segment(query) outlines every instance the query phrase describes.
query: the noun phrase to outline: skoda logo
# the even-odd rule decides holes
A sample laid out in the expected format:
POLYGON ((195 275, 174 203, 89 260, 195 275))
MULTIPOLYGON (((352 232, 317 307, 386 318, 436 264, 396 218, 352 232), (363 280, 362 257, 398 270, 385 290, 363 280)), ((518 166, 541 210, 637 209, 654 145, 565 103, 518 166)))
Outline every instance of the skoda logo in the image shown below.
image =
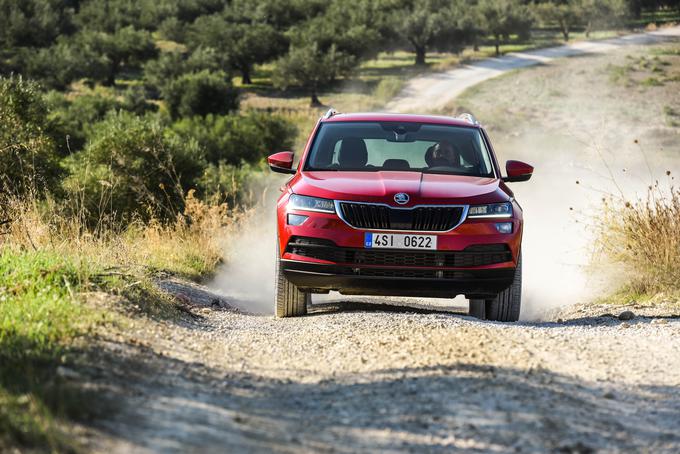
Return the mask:
POLYGON ((409 198, 408 194, 404 193, 396 193, 394 197, 394 201, 398 204, 403 205, 409 202, 409 198))

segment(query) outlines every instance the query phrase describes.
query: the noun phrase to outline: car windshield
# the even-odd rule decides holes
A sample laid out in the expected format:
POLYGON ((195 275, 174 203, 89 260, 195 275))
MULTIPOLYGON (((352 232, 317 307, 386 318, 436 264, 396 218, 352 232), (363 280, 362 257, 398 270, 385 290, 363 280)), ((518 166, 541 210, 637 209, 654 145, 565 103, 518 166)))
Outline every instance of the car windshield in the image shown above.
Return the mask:
POLYGON ((494 172, 490 155, 479 129, 474 128, 407 122, 334 122, 321 124, 305 166, 305 170, 338 171, 408 171, 488 177, 494 177, 494 172))

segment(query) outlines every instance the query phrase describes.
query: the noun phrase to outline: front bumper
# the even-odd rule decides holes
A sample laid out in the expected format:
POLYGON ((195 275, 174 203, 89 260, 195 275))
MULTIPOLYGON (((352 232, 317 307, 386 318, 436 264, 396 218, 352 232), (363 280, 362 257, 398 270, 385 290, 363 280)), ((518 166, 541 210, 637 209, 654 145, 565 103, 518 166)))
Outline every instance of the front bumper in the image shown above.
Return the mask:
POLYGON ((278 233, 283 272, 287 279, 305 291, 322 292, 333 290, 346 294, 389 296, 452 297, 462 294, 469 298, 491 298, 511 285, 519 256, 522 233, 521 209, 516 205, 514 218, 492 219, 467 219, 452 230, 444 232, 407 232, 437 235, 437 251, 382 250, 369 253, 364 247, 364 233, 372 230, 351 227, 336 214, 287 209, 284 200, 280 200, 278 212, 278 233), (309 254, 291 246, 301 237, 328 243, 324 250, 329 253, 309 254), (495 256, 492 260, 485 254, 470 252, 476 248, 487 248, 490 254, 500 253, 494 246, 503 246, 502 259, 495 256), (307 216, 306 222, 296 226, 288 224, 287 217, 289 213, 307 216), (512 233, 500 234, 495 226, 496 222, 513 222, 512 233))
POLYGON ((470 298, 491 298, 510 286, 514 277, 515 269, 511 268, 468 270, 423 270, 384 268, 360 268, 337 265, 314 263, 291 260, 282 260, 283 272, 288 280, 303 290, 320 293, 334 290, 347 295, 408 296, 450 298, 463 294, 470 298))

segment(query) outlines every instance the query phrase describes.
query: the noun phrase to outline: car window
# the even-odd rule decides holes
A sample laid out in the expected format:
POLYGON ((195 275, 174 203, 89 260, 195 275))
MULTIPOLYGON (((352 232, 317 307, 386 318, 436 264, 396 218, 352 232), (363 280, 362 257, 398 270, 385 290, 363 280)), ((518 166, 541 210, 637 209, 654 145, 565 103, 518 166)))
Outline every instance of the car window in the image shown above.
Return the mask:
POLYGON ((414 123, 376 122, 340 122, 336 123, 325 123, 320 126, 305 165, 305 170, 321 170, 336 171, 341 170, 364 171, 410 171, 490 177, 494 176, 492 161, 481 134, 477 128, 472 128, 414 123))

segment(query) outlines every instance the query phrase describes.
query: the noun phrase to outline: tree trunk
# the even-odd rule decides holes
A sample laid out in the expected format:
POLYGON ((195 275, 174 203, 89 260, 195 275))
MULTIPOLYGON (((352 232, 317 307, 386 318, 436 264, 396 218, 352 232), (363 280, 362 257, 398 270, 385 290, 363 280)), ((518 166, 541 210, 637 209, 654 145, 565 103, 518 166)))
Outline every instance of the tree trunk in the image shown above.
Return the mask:
POLYGON ((311 91, 310 107, 322 107, 323 105, 320 101, 318 97, 315 89, 311 91))
POLYGON ((565 42, 569 40, 569 26, 566 24, 562 24, 562 31, 563 37, 565 42))
POLYGON ((252 84, 252 82, 250 74, 250 67, 246 67, 241 69, 242 78, 241 82, 245 85, 248 84, 252 84))
POLYGON ((424 46, 415 46, 416 55, 415 64, 419 66, 423 66, 427 63, 425 63, 426 51, 426 47, 424 46))
POLYGON ((495 53, 496 57, 500 56, 500 39, 498 35, 496 35, 495 38, 495 53))
POLYGON ((585 31, 585 37, 588 38, 590 37, 590 34, 592 30, 592 20, 588 20, 587 23, 585 31))
POLYGON ((113 61, 111 64, 109 72, 104 83, 105 86, 114 86, 115 84, 115 77, 118 72, 118 66, 119 66, 118 62, 113 61))
POLYGON ((641 0, 632 0, 631 3, 631 9, 633 16, 634 19, 641 19, 642 4, 641 0))

